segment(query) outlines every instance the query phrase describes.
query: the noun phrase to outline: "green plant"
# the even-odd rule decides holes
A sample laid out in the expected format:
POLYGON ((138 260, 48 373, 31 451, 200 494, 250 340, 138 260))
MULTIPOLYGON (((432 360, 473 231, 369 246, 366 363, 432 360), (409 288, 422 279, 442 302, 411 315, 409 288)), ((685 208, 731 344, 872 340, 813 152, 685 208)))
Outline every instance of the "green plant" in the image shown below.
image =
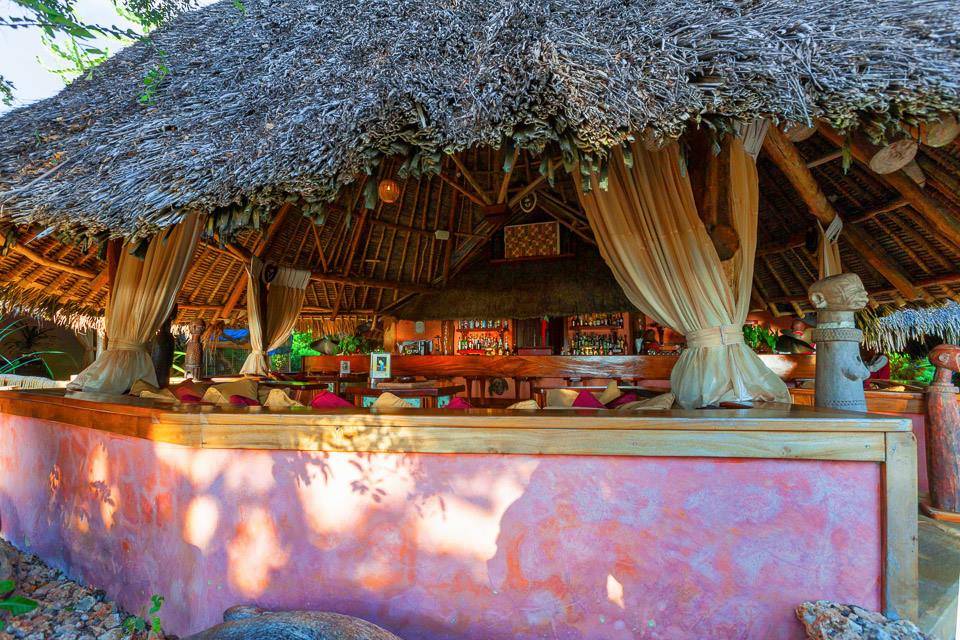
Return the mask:
POLYGON ((905 353, 892 352, 887 354, 889 360, 891 380, 916 383, 923 385, 928 385, 932 382, 935 372, 935 368, 926 357, 914 357, 905 353))
POLYGON ((140 638, 144 636, 147 638, 153 637, 162 638, 164 637, 161 620, 158 614, 164 602, 164 597, 155 593, 151 598, 151 605, 145 614, 141 616, 130 616, 125 619, 122 626, 128 632, 132 634, 134 638, 140 638))
MULTIPOLYGON (((23 596, 15 595, 4 599, 0 599, 0 609, 9 612, 12 616, 22 615, 33 610, 39 606, 37 602, 23 596)), ((15 582, 11 580, 0 580, 0 593, 8 593, 14 590, 15 586, 15 582)))
POLYGON ((748 324, 743 326, 744 341, 749 347, 755 351, 759 351, 762 347, 766 346, 769 350, 774 351, 776 347, 778 337, 776 332, 760 325, 752 325, 748 324))
POLYGON ((143 105, 154 105, 156 95, 165 78, 170 74, 170 69, 167 65, 165 52, 158 49, 156 52, 158 59, 157 63, 147 71, 143 78, 144 90, 138 97, 138 101, 143 105))
MULTIPOLYGON (((9 351, 8 345, 15 346, 19 345, 31 348, 38 342, 45 333, 41 330, 33 330, 24 319, 15 320, 0 328, 0 351, 9 351)), ((41 363, 49 377, 53 378, 53 373, 43 356, 52 355, 63 355, 63 351, 44 350, 38 351, 32 350, 12 358, 0 353, 0 375, 15 374, 17 370, 37 362, 41 363)))

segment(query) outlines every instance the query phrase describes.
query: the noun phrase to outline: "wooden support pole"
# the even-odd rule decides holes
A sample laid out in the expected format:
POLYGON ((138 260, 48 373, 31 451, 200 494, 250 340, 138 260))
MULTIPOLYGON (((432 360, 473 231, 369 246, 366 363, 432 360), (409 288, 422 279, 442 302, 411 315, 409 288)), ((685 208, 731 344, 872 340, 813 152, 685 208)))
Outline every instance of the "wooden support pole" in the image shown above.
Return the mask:
MULTIPOLYGON (((763 144, 763 148, 767 155, 788 179, 811 213, 826 227, 839 215, 827 199, 794 144, 781 132, 772 126, 768 131, 763 144)), ((913 285, 908 277, 885 253, 872 237, 851 224, 847 224, 844 229, 842 237, 875 269, 909 300, 922 298, 923 294, 913 285)))

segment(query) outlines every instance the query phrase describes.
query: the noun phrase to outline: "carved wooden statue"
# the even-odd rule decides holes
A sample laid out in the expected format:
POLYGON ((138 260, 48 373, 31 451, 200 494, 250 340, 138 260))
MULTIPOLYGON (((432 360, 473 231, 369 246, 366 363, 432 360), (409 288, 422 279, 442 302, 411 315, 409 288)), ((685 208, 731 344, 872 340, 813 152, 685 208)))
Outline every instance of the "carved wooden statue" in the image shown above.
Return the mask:
POLYGON ((186 345, 184 365, 185 373, 185 377, 195 379, 203 378, 203 350, 201 337, 206 328, 205 322, 202 318, 192 321, 189 327, 190 337, 186 345))
POLYGON ((854 312, 865 307, 868 301, 867 293, 859 277, 852 273, 845 273, 825 278, 813 284, 809 291, 809 299, 818 311, 817 326, 812 335, 817 349, 815 395, 815 406, 858 411, 867 411, 863 383, 870 374, 860 357, 860 344, 864 334, 854 324, 854 312))
POLYGON ((932 384, 926 389, 928 413, 926 448, 931 501, 935 510, 960 513, 960 417, 956 397, 959 389, 952 384, 952 373, 960 371, 960 347, 951 345, 940 345, 930 351, 929 358, 936 368, 936 374, 932 384))

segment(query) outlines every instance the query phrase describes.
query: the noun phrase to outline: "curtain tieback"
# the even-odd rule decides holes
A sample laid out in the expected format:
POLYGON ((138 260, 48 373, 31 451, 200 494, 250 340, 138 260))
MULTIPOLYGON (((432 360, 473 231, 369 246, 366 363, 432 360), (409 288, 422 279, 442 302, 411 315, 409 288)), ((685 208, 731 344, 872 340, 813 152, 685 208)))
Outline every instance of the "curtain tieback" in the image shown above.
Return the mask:
POLYGON ((728 324, 689 332, 686 334, 687 344, 688 348, 705 348, 726 346, 740 344, 744 343, 742 327, 738 325, 728 324))
POLYGON ((146 352, 147 350, 145 344, 129 341, 125 341, 117 339, 109 339, 108 351, 137 351, 146 352))

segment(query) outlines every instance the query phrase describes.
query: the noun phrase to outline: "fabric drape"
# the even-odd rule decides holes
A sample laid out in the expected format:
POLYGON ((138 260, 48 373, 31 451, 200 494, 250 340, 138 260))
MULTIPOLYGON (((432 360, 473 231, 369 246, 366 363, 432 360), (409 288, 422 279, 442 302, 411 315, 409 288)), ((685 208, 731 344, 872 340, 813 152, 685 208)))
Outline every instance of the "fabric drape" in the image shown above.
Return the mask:
POLYGON ((591 175, 591 190, 577 189, 601 253, 632 304, 656 321, 686 335, 688 344, 671 375, 671 386, 679 404, 688 409, 730 401, 760 400, 790 402, 790 397, 785 385, 743 341, 742 328, 748 314, 757 238, 758 182, 755 164, 738 139, 731 142, 729 203, 732 224, 740 239, 740 250, 734 257, 735 287, 727 282, 717 254, 696 209, 688 175, 681 164, 679 149, 675 143, 657 151, 648 151, 640 144, 632 144, 632 167, 627 167, 618 148, 610 159, 607 190, 600 189, 596 175, 591 175))
POLYGON ((259 258, 253 257, 248 269, 247 303, 251 350, 240 371, 243 374, 264 375, 269 373, 268 352, 283 345, 293 330, 305 300, 305 291, 310 275, 309 271, 298 270, 287 268, 279 268, 273 281, 268 285, 263 282, 262 276, 264 265, 259 258))
POLYGON ((127 245, 122 250, 115 280, 106 311, 105 328, 108 339, 107 349, 68 386, 72 389, 117 394, 124 393, 140 378, 156 387, 157 381, 148 346, 163 322, 171 313, 185 276, 203 226, 202 216, 192 214, 166 232, 161 232, 150 242, 143 260, 131 254, 127 245))
POLYGON ((839 237, 843 227, 841 219, 837 215, 825 230, 818 222, 819 239, 818 254, 819 278, 821 279, 842 273, 842 267, 839 249, 839 237))

